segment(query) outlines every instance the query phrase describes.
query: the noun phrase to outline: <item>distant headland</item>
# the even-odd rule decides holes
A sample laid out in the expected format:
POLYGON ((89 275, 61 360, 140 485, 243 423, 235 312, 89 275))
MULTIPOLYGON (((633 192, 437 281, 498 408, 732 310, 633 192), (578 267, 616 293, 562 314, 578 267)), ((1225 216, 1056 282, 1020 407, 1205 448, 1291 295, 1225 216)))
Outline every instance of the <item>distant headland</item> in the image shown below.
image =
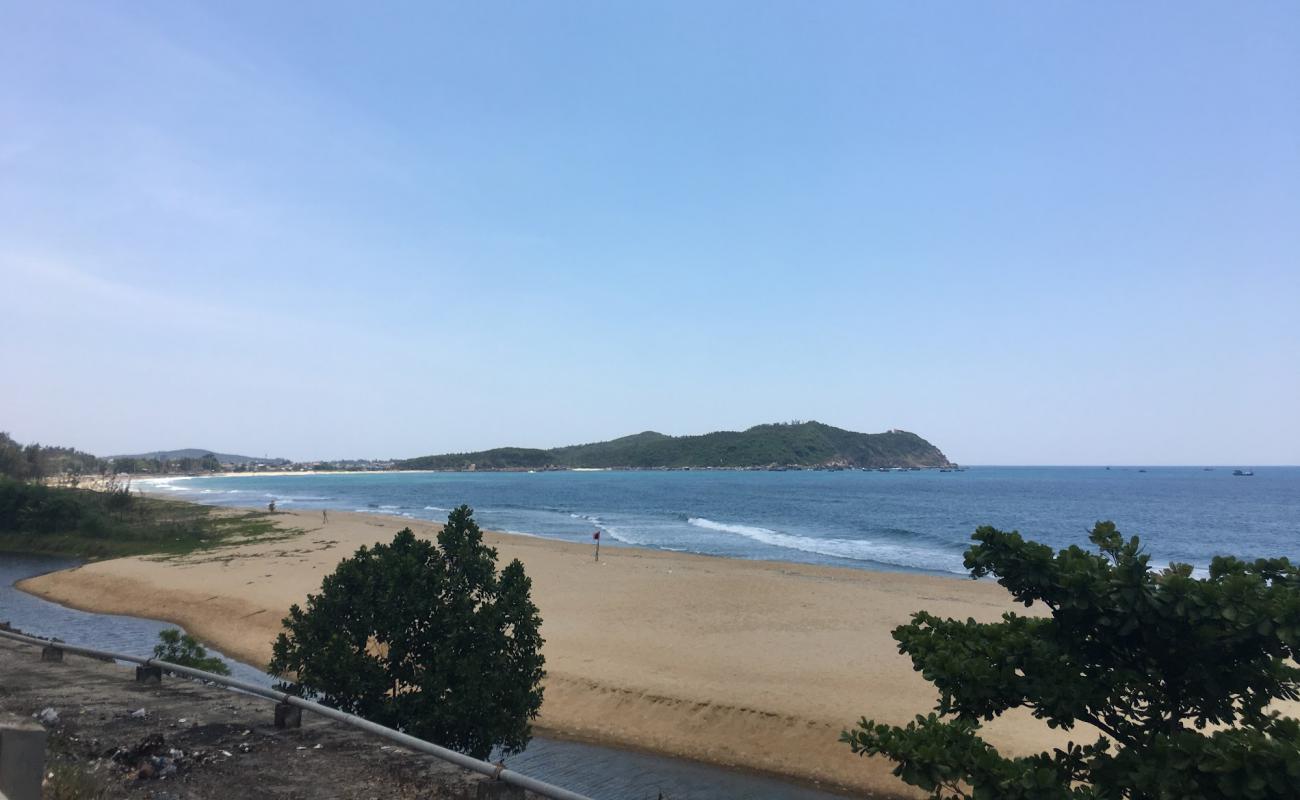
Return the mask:
POLYGON ((527 471, 589 469, 686 469, 819 470, 956 468, 937 447, 916 434, 900 430, 872 434, 855 432, 811 420, 758 425, 743 431, 719 431, 697 435, 674 436, 648 431, 607 441, 546 449, 506 447, 474 452, 431 455, 401 460, 364 458, 300 462, 287 459, 226 454, 196 448, 102 457, 67 447, 22 445, 0 431, 0 476, 65 482, 76 485, 81 478, 98 475, 195 475, 225 473, 423 470, 448 471, 527 471))
POLYGON ((394 462, 394 468, 456 471, 574 469, 838 469, 939 468, 953 466, 937 447, 914 433, 898 430, 872 434, 849 431, 814 421, 757 425, 744 431, 721 431, 698 435, 674 436, 648 431, 608 441, 546 449, 507 447, 475 452, 424 456, 394 462))

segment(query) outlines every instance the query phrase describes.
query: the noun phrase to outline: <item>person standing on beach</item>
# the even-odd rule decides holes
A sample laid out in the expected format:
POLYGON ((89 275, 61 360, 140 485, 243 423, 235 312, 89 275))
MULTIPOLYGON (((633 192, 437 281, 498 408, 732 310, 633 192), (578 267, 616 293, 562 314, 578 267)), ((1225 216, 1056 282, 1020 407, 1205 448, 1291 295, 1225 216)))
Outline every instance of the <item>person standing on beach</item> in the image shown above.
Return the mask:
POLYGON ((326 509, 322 509, 322 518, 323 524, 328 524, 328 517, 326 509))

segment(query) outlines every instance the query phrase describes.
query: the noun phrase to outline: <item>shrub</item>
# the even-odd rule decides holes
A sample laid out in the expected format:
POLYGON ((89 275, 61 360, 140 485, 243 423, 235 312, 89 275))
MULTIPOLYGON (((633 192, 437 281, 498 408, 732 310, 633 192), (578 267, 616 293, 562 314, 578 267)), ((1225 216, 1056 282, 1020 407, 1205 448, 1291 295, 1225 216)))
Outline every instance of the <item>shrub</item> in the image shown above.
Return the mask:
POLYGON ((484 759, 496 745, 507 753, 522 750, 531 737, 530 723, 541 707, 543 667, 539 616, 530 596, 531 583, 517 559, 497 573, 495 548, 487 547, 467 505, 452 511, 435 544, 416 538, 410 529, 400 530, 391 543, 361 548, 323 581, 321 593, 308 596, 306 608, 293 606, 275 645, 270 672, 295 678, 289 688, 332 706, 484 759))
POLYGON ((1193 578, 1190 565, 1178 564, 1153 572, 1136 536, 1126 542, 1111 522, 1098 523, 1090 536, 1100 554, 1073 547, 1055 553, 1048 547, 990 527, 979 528, 964 561, 974 578, 992 575, 1023 605, 1043 604, 1049 615, 1030 618, 1007 612, 998 623, 942 619, 921 611, 892 634, 917 669, 940 690, 936 711, 899 728, 865 719, 841 737, 857 754, 881 754, 898 763, 893 774, 937 798, 1007 799, 1106 798, 1293 798, 1300 781, 1300 723, 1268 709, 1272 701, 1300 699, 1300 571, 1284 558, 1244 562, 1226 556, 1213 559, 1207 579, 1193 578), (979 736, 980 724, 1021 706, 1051 727, 1072 731, 1082 723, 1095 731, 1094 741, 1022 758, 1006 758, 979 736))
POLYGON ((230 670, 227 664, 218 657, 208 655, 205 647, 189 634, 183 634, 179 629, 165 629, 159 633, 160 643, 154 647, 154 658, 174 664, 193 668, 220 675, 230 675, 230 670))

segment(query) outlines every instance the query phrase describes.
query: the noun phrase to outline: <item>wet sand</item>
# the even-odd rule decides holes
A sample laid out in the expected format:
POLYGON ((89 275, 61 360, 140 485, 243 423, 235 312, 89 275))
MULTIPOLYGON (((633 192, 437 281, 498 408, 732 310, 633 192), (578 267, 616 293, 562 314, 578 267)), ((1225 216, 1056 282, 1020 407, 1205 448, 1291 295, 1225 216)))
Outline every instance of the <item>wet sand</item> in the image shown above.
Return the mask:
MULTIPOLYGON (((774 562, 758 562, 606 546, 596 564, 590 547, 527 536, 487 533, 485 539, 500 552, 501 564, 518 557, 525 565, 543 621, 548 676, 539 729, 565 736, 627 746, 890 795, 911 796, 890 773, 891 763, 857 757, 836 739, 862 715, 899 724, 931 709, 936 698, 888 633, 922 607, 939 615, 994 620, 1014 606, 1003 589, 989 582, 774 562)), ((288 607, 319 588, 321 578, 360 546, 386 540, 404 526, 431 538, 438 525, 397 517, 332 511, 325 525, 318 511, 277 513, 281 526, 301 531, 290 537, 175 557, 136 557, 100 562, 23 581, 19 588, 67 605, 92 611, 153 617, 173 621, 232 656, 255 665, 265 664, 288 607)), ((1046 727, 1024 715, 998 721, 987 730, 991 742, 1012 753, 1037 751, 1050 741, 1046 727)))

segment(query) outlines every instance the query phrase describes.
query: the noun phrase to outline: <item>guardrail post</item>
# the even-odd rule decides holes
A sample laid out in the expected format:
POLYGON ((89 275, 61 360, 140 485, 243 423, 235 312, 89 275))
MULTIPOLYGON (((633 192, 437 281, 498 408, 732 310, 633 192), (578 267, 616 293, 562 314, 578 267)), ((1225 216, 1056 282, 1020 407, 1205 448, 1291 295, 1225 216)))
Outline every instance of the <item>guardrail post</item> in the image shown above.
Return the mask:
POLYGON ((44 662, 63 662, 63 650, 55 645, 48 645, 42 648, 41 660, 44 662))
POLYGON ((508 784, 500 780, 489 779, 478 782, 475 796, 475 800, 524 800, 525 794, 522 788, 508 784))
POLYGON ((136 678, 136 682, 141 683, 161 683, 162 675, 162 671, 161 667, 151 666, 137 666, 135 670, 136 678))
MULTIPOLYGON (((430 755, 481 775, 488 776, 489 780, 465 785, 467 799, 470 785, 474 785, 477 798, 490 798, 494 800, 515 800, 525 797, 524 790, 554 800, 591 800, 586 796, 530 777, 505 770, 503 763, 491 764, 325 705, 295 697, 289 704, 284 693, 263 686, 152 658, 144 658, 60 641, 56 648, 87 657, 130 662, 141 665, 136 670, 136 681, 160 683, 164 668, 174 675, 202 680, 291 706, 297 712, 305 708, 320 716, 346 724, 397 743, 405 748, 430 755)), ((31 720, 21 720, 17 732, 0 740, 0 800, 39 800, 40 780, 43 768, 45 741, 45 730, 31 720), (17 784, 23 777, 35 774, 36 793, 27 793, 27 786, 17 784)), ((38 647, 51 646, 50 642, 0 628, 0 638, 38 647)))
POLYGON ((0 720, 0 796, 9 800, 40 800, 47 732, 41 725, 31 720, 11 715, 1 715, 0 720))
POLYGON ((274 717, 274 724, 277 729, 296 728, 301 728, 302 709, 300 707, 281 702, 275 706, 274 717))

